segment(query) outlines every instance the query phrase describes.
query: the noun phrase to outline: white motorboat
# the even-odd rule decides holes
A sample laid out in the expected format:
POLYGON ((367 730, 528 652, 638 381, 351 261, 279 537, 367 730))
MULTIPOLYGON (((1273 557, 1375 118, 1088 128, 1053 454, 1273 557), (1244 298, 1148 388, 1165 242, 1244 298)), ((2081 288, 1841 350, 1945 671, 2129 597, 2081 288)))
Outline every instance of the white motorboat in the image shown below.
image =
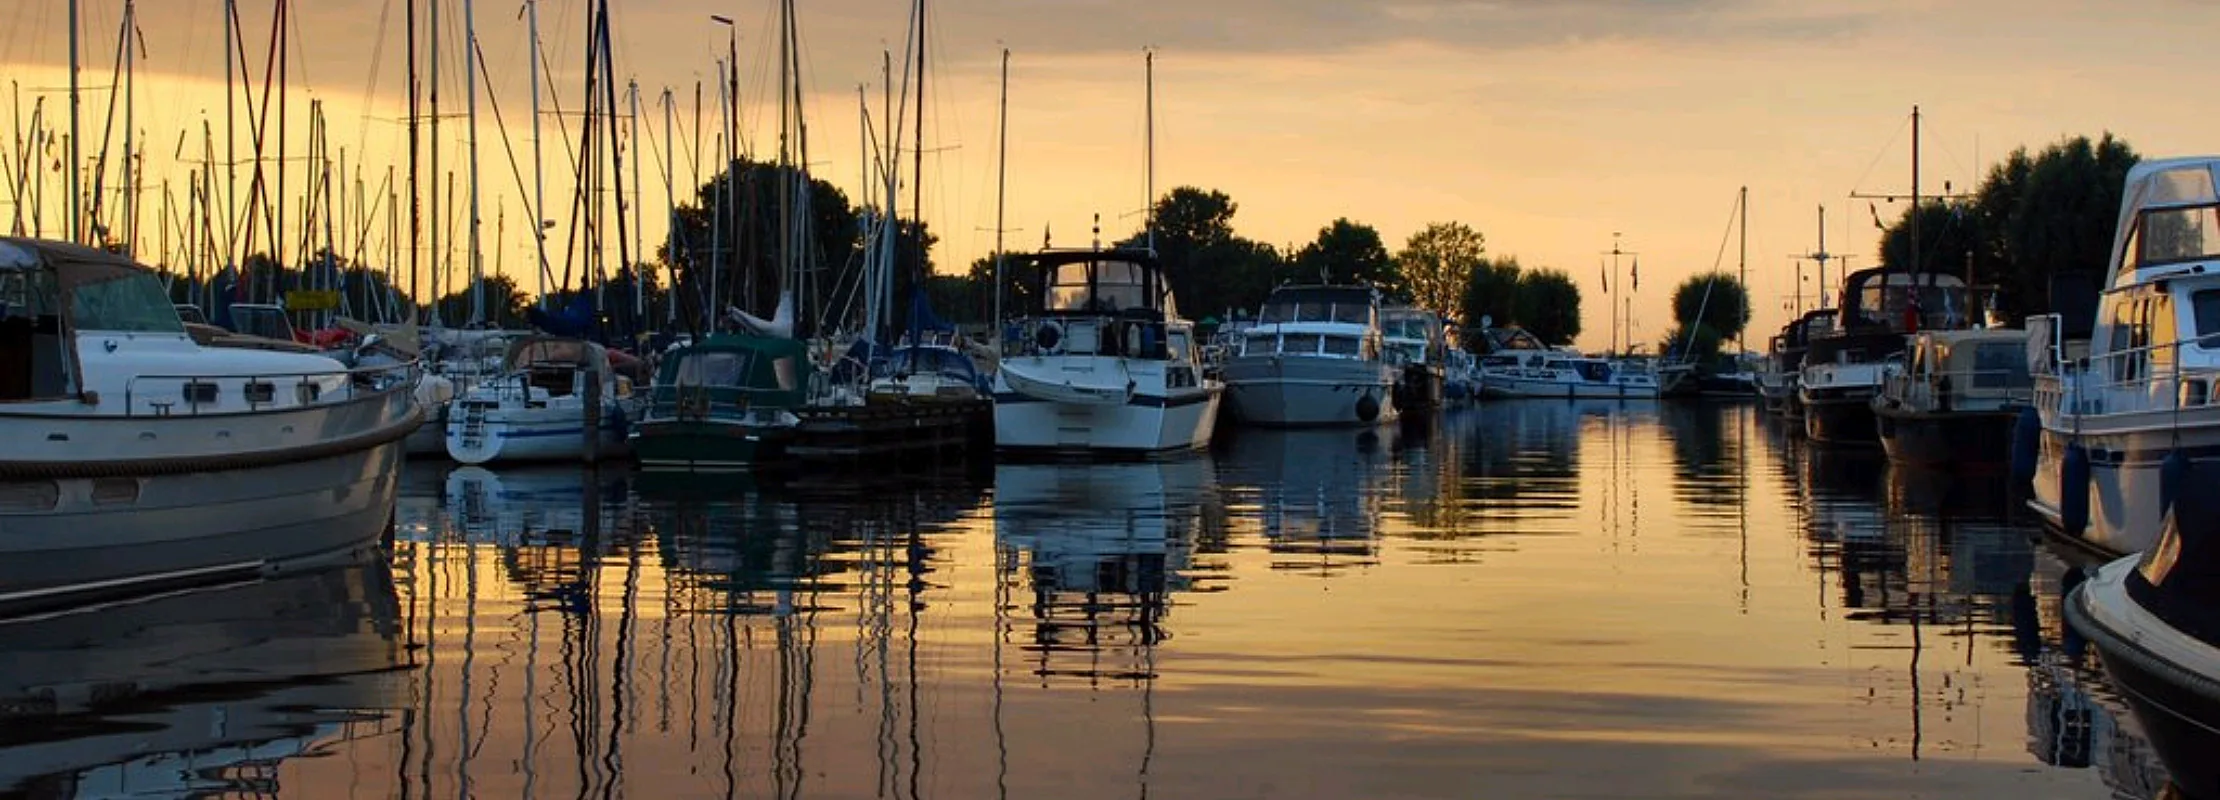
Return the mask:
POLYGON ((1242 422, 1267 426, 1367 425, 1394 421, 1400 413, 1393 394, 1402 370, 1389 359, 1381 323, 1379 294, 1373 288, 1360 286, 1281 286, 1269 294, 1255 325, 1242 334, 1240 350, 1227 361, 1223 373, 1235 410, 1242 422))
POLYGON ((1021 335, 1005 345, 994 385, 996 446, 1003 450, 1138 455, 1205 447, 1214 431, 1222 386, 1203 377, 1192 323, 1180 317, 1153 253, 1137 250, 1048 250, 1026 258, 1036 271, 1038 310, 1013 326, 1021 335))
POLYGON ((1527 351, 1505 351, 1482 360, 1482 393, 1490 398, 1588 398, 1657 399, 1662 392, 1657 372, 1643 362, 1584 355, 1566 350, 1527 351))
POLYGON ((2030 369, 2035 375, 2035 417, 2023 420, 2015 434, 2014 471, 2033 483, 2031 506, 2066 534, 2115 555, 2143 551, 2156 542, 2171 501, 2185 493, 2208 491, 2212 484, 2190 485, 2182 478, 2193 464, 2206 476, 2220 473, 2220 355, 2220 314, 2213 313, 2220 294, 2220 193, 2215 192, 2220 156, 2142 162, 2128 173, 2108 274, 2088 343, 2066 341, 2060 315, 2031 318, 2030 369))
POLYGON ((418 370, 413 362, 354 371, 324 356, 255 349, 201 347, 189 337, 155 273, 120 257, 70 244, 0 238, 0 442, 8 443, 0 456, 0 610, 51 605, 236 579, 373 550, 392 513, 402 440, 421 418, 413 393, 418 370))
POLYGON ((626 425, 633 398, 631 380, 613 373, 607 352, 599 345, 579 339, 531 336, 510 343, 501 375, 479 383, 452 403, 446 423, 447 454, 456 461, 467 465, 563 459, 585 461, 621 457, 628 453, 626 425))

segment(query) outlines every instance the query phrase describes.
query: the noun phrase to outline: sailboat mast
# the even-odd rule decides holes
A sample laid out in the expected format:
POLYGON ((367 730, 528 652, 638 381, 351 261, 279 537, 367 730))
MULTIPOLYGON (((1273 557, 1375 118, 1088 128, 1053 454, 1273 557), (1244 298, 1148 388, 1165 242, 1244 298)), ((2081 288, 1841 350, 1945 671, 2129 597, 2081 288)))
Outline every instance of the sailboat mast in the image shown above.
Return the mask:
POLYGON ((85 244, 84 229, 80 215, 81 122, 80 59, 80 0, 68 0, 69 72, 69 90, 71 129, 67 149, 68 160, 67 173, 69 226, 71 242, 85 244))
MULTIPOLYGON (((1920 271, 1920 252, 1922 248, 1920 244, 1920 142, 1920 108, 1915 104, 1912 109, 1911 212, 1909 226, 1911 252, 1908 264, 1909 276, 1917 276, 1920 271)), ((1911 285, 1908 279, 1907 286, 1911 285)))
MULTIPOLYGON (((1748 193, 1747 186, 1740 187, 1738 200, 1739 218, 1737 223, 1738 239, 1738 254, 1737 281, 1743 293, 1741 313, 1746 318, 1750 312, 1750 290, 1747 278, 1746 266, 1747 256, 1747 203, 1748 193)), ((1742 335, 1738 329, 1735 341, 1739 352, 1743 348, 1742 335)))
MULTIPOLYGON (((406 0, 405 21, 407 30, 406 57, 408 65, 408 159, 407 192, 409 196, 408 280, 411 308, 408 318, 411 324, 419 322, 417 303, 421 302, 419 278, 419 245, 422 235, 422 217, 419 158, 421 141, 419 111, 420 84, 418 74, 416 0, 406 0)), ((227 55, 227 75, 230 64, 227 55)))
POLYGON ((551 266, 548 258, 546 236, 548 215, 545 203, 545 182, 541 127, 541 82, 540 75, 541 47, 536 0, 526 0, 530 54, 529 78, 531 82, 532 156, 534 168, 534 192, 532 222, 537 258, 537 284, 542 310, 550 310, 547 287, 551 277, 551 266))
POLYGON ((645 287, 641 266, 646 261, 644 247, 642 212, 644 201, 641 185, 641 170, 639 150, 641 140, 639 133, 640 103, 639 86, 636 79, 628 83, 631 110, 630 131, 630 146, 632 153, 632 189, 634 221, 633 229, 634 259, 629 259, 625 266, 630 269, 634 291, 634 319, 644 321, 647 312, 645 287))
POLYGON ((993 267, 993 300, 992 319, 994 324, 992 336, 999 342, 1004 317, 1003 300, 1003 281, 1007 160, 1008 93, 1010 52, 1006 47, 1002 53, 1000 97, 998 119, 997 190, 995 232, 995 259, 993 267))
POLYGON ((1145 224, 1147 247, 1153 254, 1155 250, 1154 209, 1156 199, 1153 187, 1155 176, 1155 146, 1153 120, 1154 99, 1153 86, 1153 50, 1149 50, 1145 56, 1146 76, 1145 124, 1146 129, 1145 152, 1146 189, 1145 224))
POLYGON ((678 253, 679 223, 675 198, 675 98, 672 90, 666 87, 661 96, 664 112, 666 133, 665 138, 664 179, 666 186, 667 225, 665 254, 666 296, 666 324, 676 323, 676 303, 679 296, 678 253))
POLYGON ((779 96, 778 171, 778 191, 777 216, 779 226, 778 249, 778 273, 783 279, 785 271, 791 268, 792 246, 791 171, 795 168, 791 160, 789 133, 792 128, 790 98, 787 87, 792 79, 791 68, 791 33, 788 20, 791 13, 791 3, 784 0, 779 4, 779 48, 780 68, 777 89, 779 96))
MULTIPOLYGON (((915 94, 916 112, 912 154, 913 164, 912 199, 913 216, 919 229, 915 248, 917 252, 915 290, 922 290, 923 283, 928 276, 923 232, 922 201, 923 118, 925 106, 927 19, 925 0, 916 0, 916 21, 917 77, 915 94)), ((916 328, 914 318, 911 327, 916 328)))
MULTIPOLYGON (((435 182, 441 178, 440 155, 443 143, 440 136, 440 59, 441 41, 440 10, 441 0, 429 0, 430 79, 429 98, 431 148, 429 156, 429 167, 435 182)), ((442 248, 441 230, 445 227, 440 192, 436 186, 430 194, 430 213, 433 223, 430 227, 429 248, 431 255, 430 277, 433 300, 430 304, 431 325, 436 329, 443 324, 442 296, 447 288, 444 280, 445 252, 442 248)), ((448 180, 450 194, 452 187, 451 175, 448 180)))
POLYGON ((482 323, 486 320, 481 231, 481 200, 478 137, 477 70, 466 66, 476 62, 478 50, 473 0, 463 0, 466 50, 465 57, 466 92, 467 166, 471 189, 468 226, 467 255, 470 263, 472 323, 482 323))

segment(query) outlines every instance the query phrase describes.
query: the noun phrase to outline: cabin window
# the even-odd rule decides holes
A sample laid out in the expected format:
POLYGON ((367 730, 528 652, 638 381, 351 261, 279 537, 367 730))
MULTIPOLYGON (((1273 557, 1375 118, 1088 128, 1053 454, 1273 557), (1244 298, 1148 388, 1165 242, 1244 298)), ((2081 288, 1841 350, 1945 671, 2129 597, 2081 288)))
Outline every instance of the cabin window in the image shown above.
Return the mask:
POLYGON ((2138 267, 2205 259, 2220 253, 2220 207, 2200 205, 2200 207, 2151 210, 2143 213, 2138 230, 2140 245, 2133 258, 2138 267))
POLYGON ((747 373, 751 354, 743 352, 702 352, 688 355, 681 360, 674 376, 674 383, 679 386, 696 386, 718 388, 735 388, 744 386, 743 380, 747 373))
POLYGON ((1252 334, 1245 337, 1243 343, 1243 354, 1269 355, 1276 351, 1277 334, 1252 334))
POLYGON ((1313 334, 1284 335, 1280 350, 1282 354, 1299 355, 1311 355, 1320 352, 1322 336, 1313 334))
POLYGON ((2220 289, 2209 289, 2194 292, 2191 297, 2196 336, 2201 340, 2220 336, 2220 289))
POLYGON ((1335 304, 1332 311, 1331 320, 1337 323, 1363 325, 1370 324, 1370 306, 1359 304, 1344 304, 1335 304))
POLYGON ((250 381, 245 384, 243 390, 245 401, 251 406, 272 403, 275 397, 275 385, 266 382, 256 381, 250 381))
POLYGON ((1352 357, 1358 356, 1362 353, 1361 339, 1354 336, 1325 336, 1324 341, 1324 352, 1329 355, 1352 357))
POLYGON ((1114 313, 1128 309, 1145 309, 1151 306, 1146 295, 1146 272, 1140 265, 1122 261, 1104 261, 1060 265, 1056 270, 1051 286, 1049 310, 1089 313, 1114 313))
POLYGON ((2016 342, 1984 342, 1974 345, 1972 387, 1979 389, 2008 389, 2025 388, 2031 385, 2024 345, 2016 342))
POLYGON ((1191 361, 1195 360, 1192 350, 1191 335, 1185 331, 1172 331, 1168 333, 1169 345, 1169 359, 1191 361))
POLYGON ((785 356, 774 359, 772 363, 777 389, 781 391, 794 391, 799 384, 799 371, 796 357, 790 356, 785 356))
POLYGON ((2144 329, 2146 333, 2146 345, 2151 347, 2149 368, 2152 375, 2170 374, 2174 371, 2175 353, 2180 338, 2177 334, 2178 327, 2169 295, 2155 294, 2144 301, 2144 329))
POLYGON ((71 293, 72 323, 76 329, 117 332, 182 333, 183 327, 175 308, 159 281, 151 274, 133 272, 123 276, 79 285, 71 293))
POLYGON ((1297 306, 1293 303, 1267 303, 1259 314, 1259 323, 1266 324, 1285 323, 1295 321, 1297 306))

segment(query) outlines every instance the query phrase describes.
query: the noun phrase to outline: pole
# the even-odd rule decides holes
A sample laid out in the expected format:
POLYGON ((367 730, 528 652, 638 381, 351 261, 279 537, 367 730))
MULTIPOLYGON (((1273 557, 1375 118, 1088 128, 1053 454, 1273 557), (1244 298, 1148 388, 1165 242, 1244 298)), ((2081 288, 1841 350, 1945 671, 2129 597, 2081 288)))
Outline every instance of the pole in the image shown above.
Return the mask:
POLYGON ((135 138, 135 67, 136 57, 135 0, 126 0, 124 11, 123 55, 125 67, 124 94, 124 115, 123 172, 125 235, 123 243, 124 256, 135 258, 138 241, 139 192, 137 180, 135 138))
MULTIPOLYGON (((430 170, 436 182, 441 174, 439 157, 442 143, 440 131, 440 0, 429 0, 430 80, 429 98, 430 120, 430 170)), ((443 279, 446 257, 442 245, 442 230, 445 226, 439 190, 435 187, 431 194, 430 215, 433 221, 430 232, 429 247, 432 258, 430 276, 434 298, 431 304, 431 326, 436 329, 443 326, 442 296, 447 286, 443 279)), ((448 181, 451 202, 452 178, 450 174, 448 181)))
POLYGON ((80 0, 68 0, 69 72, 69 89, 71 129, 67 147, 68 162, 67 175, 70 242, 85 244, 84 229, 80 215, 81 188, 80 183, 81 97, 79 81, 80 57, 80 0))
POLYGON ((675 324, 679 277, 677 272, 679 223, 675 198, 675 99, 671 90, 667 87, 662 95, 666 128, 664 170, 668 224, 666 235, 665 267, 666 281, 666 324, 675 324))
POLYGON ((640 118, 639 86, 636 80, 629 81, 631 113, 630 127, 632 162, 634 221, 633 231, 635 263, 626 265, 631 268, 634 290, 634 319, 644 321, 647 313, 642 266, 645 261, 642 205, 644 201, 641 185, 639 118, 640 118))
POLYGON ((412 324, 420 322, 417 304, 422 302, 419 280, 419 246, 423 227, 420 185, 419 152, 421 143, 419 105, 421 86, 418 79, 417 30, 416 14, 417 0, 407 0, 406 9, 408 80, 408 162, 407 191, 409 199, 408 281, 411 307, 408 320, 412 324))
MULTIPOLYGON (((477 70, 466 66, 467 148, 469 181, 471 185, 467 247, 471 279, 471 321, 475 324, 486 321, 485 308, 481 229, 481 202, 479 156, 477 132, 477 70)), ((463 0, 466 31, 466 65, 476 60, 478 51, 473 0, 463 0)))
POLYGON ((531 53, 530 78, 532 85, 532 154, 535 180, 532 221, 538 264, 537 268, 540 303, 543 310, 551 310, 551 302, 548 297, 547 286, 551 278, 551 267, 547 253, 546 233, 548 224, 545 201, 545 180, 542 150, 541 117, 540 41, 536 0, 526 0, 531 53))
MULTIPOLYGON (((1747 206, 1748 190, 1744 185, 1739 191, 1738 250, 1738 258, 1737 279, 1743 293, 1741 313, 1746 316, 1750 314, 1750 301, 1751 293, 1747 279, 1746 269, 1747 251, 1747 206)), ((1735 338, 1738 354, 1743 348, 1743 339, 1739 329, 1735 338)))
MULTIPOLYGON (((1003 283, 1005 219, 1008 101, 1010 51, 1006 48, 1002 52, 1000 107, 998 118, 998 148, 997 191, 995 234, 995 256, 993 280, 993 327, 991 335, 999 344, 1004 317, 1003 300, 1003 283)), ((1153 223, 1149 227, 1153 250, 1153 223)), ((1151 141, 1153 147, 1153 125, 1151 125, 1151 141)))
POLYGON ((1145 161, 1147 202, 1144 220, 1148 248, 1153 254, 1155 239, 1153 212, 1156 199, 1153 188, 1155 175, 1154 168, 1155 146, 1153 120, 1153 50, 1148 50, 1145 57, 1146 73, 1145 124, 1146 129, 1145 150, 1145 161))

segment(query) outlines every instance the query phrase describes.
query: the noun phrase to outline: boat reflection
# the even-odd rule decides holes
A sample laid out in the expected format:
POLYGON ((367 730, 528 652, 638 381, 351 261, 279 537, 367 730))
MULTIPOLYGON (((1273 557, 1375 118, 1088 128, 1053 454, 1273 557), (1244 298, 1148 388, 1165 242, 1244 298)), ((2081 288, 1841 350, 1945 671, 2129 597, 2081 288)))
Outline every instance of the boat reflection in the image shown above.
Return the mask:
POLYGON ((2063 602, 2075 567, 2048 550, 2039 550, 2030 561, 2030 570, 2016 597, 2015 646, 2027 666, 2027 750, 2045 765, 2077 769, 2094 768, 2116 800, 2150 800, 2175 796, 2162 763, 2120 696, 2092 662, 2082 640, 2064 622, 2063 602))
POLYGON ((1263 429, 1239 431, 1219 456, 1221 479, 1231 485, 1231 494, 1243 509, 1235 514, 1257 520, 1274 568, 1313 571, 1323 576, 1349 568, 1376 564, 1382 516, 1391 487, 1391 442, 1382 441, 1382 433, 1371 429, 1263 429))
POLYGON ((293 757, 326 755, 345 742, 389 735, 396 727, 374 710, 389 706, 397 692, 398 668, 407 666, 392 575, 381 563, 191 591, 39 617, 0 622, 0 795, 16 790, 37 797, 193 796, 276 792, 283 787, 278 766, 293 757))

